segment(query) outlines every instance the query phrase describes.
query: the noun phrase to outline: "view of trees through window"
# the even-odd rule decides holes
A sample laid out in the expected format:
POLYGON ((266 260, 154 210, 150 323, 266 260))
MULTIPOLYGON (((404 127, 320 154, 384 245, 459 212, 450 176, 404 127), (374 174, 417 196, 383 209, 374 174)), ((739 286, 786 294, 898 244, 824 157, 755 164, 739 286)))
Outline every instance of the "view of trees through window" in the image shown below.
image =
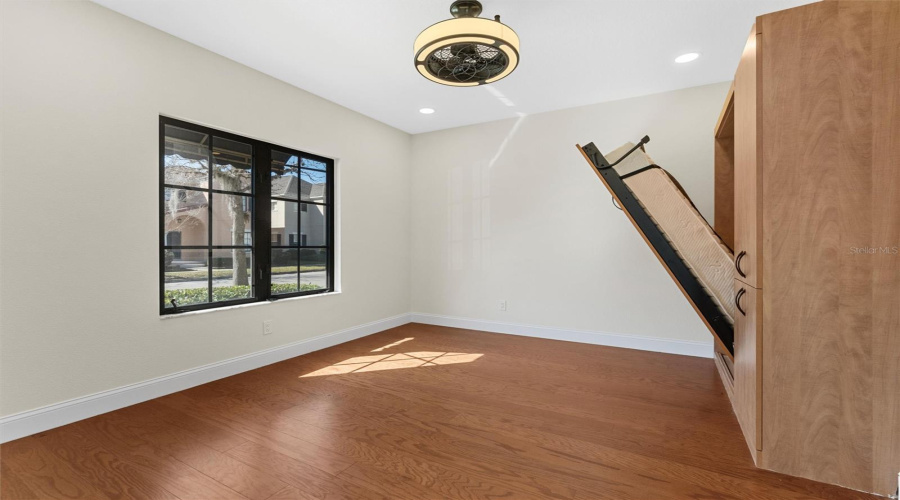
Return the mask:
POLYGON ((228 304, 328 291, 332 289, 333 244, 331 160, 161 117, 162 242, 161 255, 161 311, 165 314, 228 304), (266 165, 265 171, 259 172, 260 165, 266 165), (255 207, 266 207, 266 214, 255 207))

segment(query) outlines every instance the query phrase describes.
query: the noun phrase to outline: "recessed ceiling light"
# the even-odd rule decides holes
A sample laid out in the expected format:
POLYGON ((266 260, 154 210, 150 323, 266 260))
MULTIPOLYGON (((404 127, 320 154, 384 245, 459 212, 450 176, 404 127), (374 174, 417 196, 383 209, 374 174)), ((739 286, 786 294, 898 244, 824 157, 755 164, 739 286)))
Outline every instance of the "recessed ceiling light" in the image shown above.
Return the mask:
POLYGON ((422 108, 418 111, 422 114, 432 114, 436 111, 434 109, 430 108, 422 108))
POLYGON ((686 53, 675 58, 675 63, 687 63, 695 60, 701 55, 698 53, 686 53))

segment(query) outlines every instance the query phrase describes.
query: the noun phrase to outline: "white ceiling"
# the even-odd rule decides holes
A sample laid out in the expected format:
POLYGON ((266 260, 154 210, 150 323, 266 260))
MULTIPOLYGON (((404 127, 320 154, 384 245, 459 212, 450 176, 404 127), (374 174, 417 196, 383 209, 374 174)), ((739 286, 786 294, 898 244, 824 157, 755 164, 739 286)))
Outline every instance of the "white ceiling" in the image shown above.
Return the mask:
POLYGON ((435 22, 448 18, 451 0, 93 0, 98 3, 154 27, 409 133, 418 133, 529 114, 730 80, 755 16, 810 2, 801 0, 482 0, 484 18, 500 14, 504 23, 515 29, 521 40, 521 63, 514 73, 494 85, 466 88, 445 87, 419 76, 413 65, 412 43, 419 32, 435 22), (685 52, 698 52, 703 55, 692 63, 676 65, 672 59, 685 52), (436 113, 424 116, 417 111, 424 106, 434 108, 436 113))

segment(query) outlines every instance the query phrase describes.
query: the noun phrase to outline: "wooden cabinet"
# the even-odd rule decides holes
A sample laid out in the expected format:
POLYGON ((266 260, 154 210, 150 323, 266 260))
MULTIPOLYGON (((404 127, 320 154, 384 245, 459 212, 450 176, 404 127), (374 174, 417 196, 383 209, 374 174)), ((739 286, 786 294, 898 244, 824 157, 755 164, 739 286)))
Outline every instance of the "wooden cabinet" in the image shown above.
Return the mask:
POLYGON ((754 26, 745 45, 733 84, 730 90, 715 130, 716 214, 716 231, 720 235, 733 235, 733 245, 723 236, 723 241, 732 246, 735 256, 734 285, 736 312, 734 328, 734 358, 732 363, 725 357, 717 357, 717 364, 731 396, 734 409, 754 461, 758 464, 762 443, 762 289, 762 189, 761 158, 758 153, 759 141, 759 85, 758 56, 762 39, 754 26))
POLYGON ((758 53, 761 49, 761 40, 754 26, 743 51, 734 82, 734 135, 741 139, 734 141, 734 233, 735 277, 756 289, 762 287, 761 216, 761 180, 758 150, 758 115, 760 111, 758 104, 758 53))
POLYGON ((761 332, 762 320, 762 292, 739 280, 735 280, 735 303, 736 307, 735 330, 734 387, 733 392, 735 411, 754 461, 758 463, 758 451, 762 450, 761 379, 762 372, 759 368, 762 338, 761 332))
POLYGON ((735 199, 734 192, 734 164, 735 160, 734 143, 734 83, 730 88, 715 128, 714 153, 715 169, 715 206, 714 229, 724 243, 730 248, 734 249, 734 203, 735 199))
MULTIPOLYGON (((723 108, 733 107, 733 135, 723 142, 721 126, 716 127, 716 189, 732 159, 734 252, 741 257, 739 274, 735 269, 735 289, 744 312, 736 315, 734 365, 716 358, 751 454, 759 467, 883 495, 894 494, 900 469, 900 171, 900 1, 840 1, 811 4, 759 17, 742 54, 731 95, 723 108)), ((729 209, 727 187, 716 193, 716 211, 729 209)), ((717 232, 728 233, 728 217, 716 215, 717 232)))

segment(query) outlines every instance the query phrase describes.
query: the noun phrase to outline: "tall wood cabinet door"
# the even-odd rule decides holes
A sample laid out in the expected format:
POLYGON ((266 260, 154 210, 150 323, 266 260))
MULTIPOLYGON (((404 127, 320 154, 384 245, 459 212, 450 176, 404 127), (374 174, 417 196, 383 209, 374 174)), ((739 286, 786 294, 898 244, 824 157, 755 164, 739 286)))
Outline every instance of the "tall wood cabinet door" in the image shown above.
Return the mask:
POLYGON ((900 248, 900 186, 900 1, 822 1, 759 17, 765 47, 761 58, 763 115, 762 160, 765 201, 763 216, 765 257, 763 410, 764 468, 883 495, 895 493, 900 462, 900 248))
POLYGON ((734 89, 734 183, 734 235, 735 277, 754 288, 763 288, 762 284, 761 185, 762 180, 760 165, 758 124, 760 123, 759 116, 758 96, 760 91, 758 63, 760 56, 762 34, 758 34, 754 25, 745 47, 735 76, 734 89))
POLYGON ((762 305, 762 291, 747 285, 739 280, 734 280, 736 313, 735 317, 734 376, 734 406, 746 441, 755 461, 758 455, 757 451, 762 450, 761 379, 762 305))

